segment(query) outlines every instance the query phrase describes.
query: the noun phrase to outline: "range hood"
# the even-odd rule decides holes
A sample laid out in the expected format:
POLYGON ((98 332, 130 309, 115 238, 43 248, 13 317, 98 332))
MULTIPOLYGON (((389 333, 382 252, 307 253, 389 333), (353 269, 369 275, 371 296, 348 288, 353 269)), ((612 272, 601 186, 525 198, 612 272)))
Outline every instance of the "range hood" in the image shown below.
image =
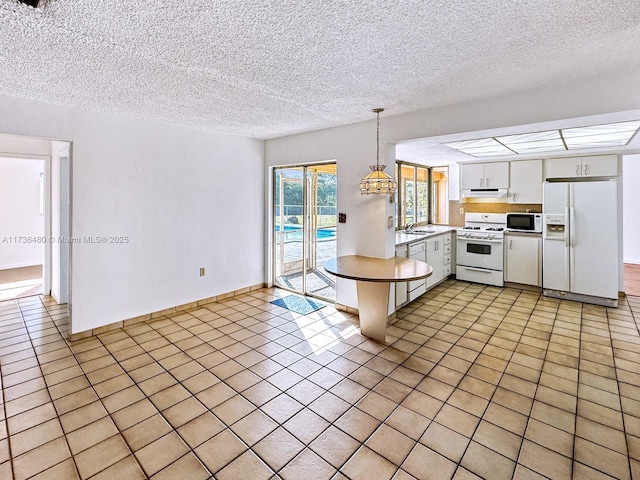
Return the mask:
POLYGON ((494 189, 463 189, 461 193, 463 198, 502 198, 507 197, 508 189, 504 188, 498 188, 494 189))

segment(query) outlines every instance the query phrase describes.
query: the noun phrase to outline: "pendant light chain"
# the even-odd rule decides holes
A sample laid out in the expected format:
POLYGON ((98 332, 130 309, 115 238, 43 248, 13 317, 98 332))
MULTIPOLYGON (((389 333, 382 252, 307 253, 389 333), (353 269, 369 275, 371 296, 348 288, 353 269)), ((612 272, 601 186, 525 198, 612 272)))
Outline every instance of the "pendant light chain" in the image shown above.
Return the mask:
POLYGON ((395 179, 384 172, 386 165, 380 165, 379 161, 380 151, 380 124, 379 120, 380 114, 385 109, 381 108, 376 108, 372 110, 377 115, 376 122, 376 165, 370 165, 371 173, 364 177, 360 183, 360 188, 361 194, 393 194, 397 189, 397 183, 395 179))

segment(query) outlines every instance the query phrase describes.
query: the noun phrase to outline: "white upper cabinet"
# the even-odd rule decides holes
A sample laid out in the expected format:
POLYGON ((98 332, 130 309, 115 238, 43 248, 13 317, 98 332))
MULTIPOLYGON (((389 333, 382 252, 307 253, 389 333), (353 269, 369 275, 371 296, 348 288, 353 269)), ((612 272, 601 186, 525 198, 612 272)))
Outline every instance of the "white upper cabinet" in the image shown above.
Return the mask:
POLYGON ((574 157, 556 158, 546 160, 546 178, 565 178, 588 177, 618 176, 618 159, 616 155, 602 155, 600 156, 574 157))
POLYGON ((461 181, 460 185, 461 189, 484 189, 505 188, 509 188, 509 162, 494 162, 491 163, 461 164, 460 168, 461 174, 461 181))
POLYGON ((510 165, 510 178, 509 203, 520 204, 542 204, 542 198, 543 168, 542 160, 529 160, 525 161, 513 161, 510 165))

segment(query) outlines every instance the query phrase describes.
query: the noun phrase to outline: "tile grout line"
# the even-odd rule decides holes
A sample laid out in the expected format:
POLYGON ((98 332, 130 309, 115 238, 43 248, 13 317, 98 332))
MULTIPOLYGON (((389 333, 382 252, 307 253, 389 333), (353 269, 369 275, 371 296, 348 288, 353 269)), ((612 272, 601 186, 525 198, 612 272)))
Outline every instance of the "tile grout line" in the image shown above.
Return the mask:
MULTIPOLYGON (((466 447, 457 465, 456 471, 460 468, 465 468, 461 465, 465 455, 473 441, 473 438, 478 429, 489 406, 499 387, 500 382, 504 378, 507 369, 516 351, 517 347, 520 343, 526 327, 523 327, 522 331, 514 348, 510 355, 506 365, 500 376, 500 380, 498 381, 490 399, 488 399, 487 406, 484 408, 483 413, 478 422, 473 432, 469 438, 469 442, 466 447)), ((524 436, 526 432, 526 426, 525 426, 519 451, 515 461, 514 461, 514 471, 512 474, 512 478, 515 473, 515 469, 517 468, 520 451, 524 442, 524 436)), ((496 328, 494 332, 485 344, 485 346, 489 344, 489 342, 493 337, 500 327, 504 322, 505 315, 496 328)), ((507 312, 512 309, 517 300, 516 298, 507 312)), ((511 460, 510 458, 506 456, 499 452, 496 452, 497 454, 502 456, 511 460)), ((539 300, 539 296, 536 302, 536 306, 539 300)), ((496 451, 488 447, 484 447, 494 451, 496 451)), ((517 296, 519 298, 523 291, 517 296)), ((533 398, 532 403, 531 410, 533 407, 533 398)), ((535 309, 535 306, 532 310, 532 313, 535 309)), ((531 314, 530 312, 529 317, 530 319, 531 314)), ((509 407, 504 407, 510 409, 509 407)), ((497 425, 500 429, 501 427, 497 425)), ((535 393, 534 396, 535 399, 535 393)))
MULTIPOLYGON (((38 351, 34 345, 31 331, 24 318, 23 309, 19 301, 17 300, 19 311, 32 348, 34 353, 34 355, 50 401, 56 413, 56 419, 63 434, 64 440, 69 454, 68 458, 72 459, 74 466, 76 472, 81 479, 80 473, 69 444, 66 432, 65 432, 57 409, 50 392, 49 386, 46 381, 46 379, 39 356, 38 351)), ((39 294, 38 299, 47 313, 47 317, 53 322, 48 311, 45 307, 41 297, 39 294)), ((67 459, 62 460, 62 461, 48 467, 41 472, 37 472, 36 474, 44 472, 66 461, 67 459)), ((64 341, 64 336, 62 336, 58 327, 56 324, 56 329, 61 336, 64 341)), ((67 348, 71 351, 70 347, 67 344, 67 348)), ((52 439, 49 443, 54 441, 57 439, 52 439)), ((15 470, 13 473, 15 479, 15 470)))
MULTIPOLYGON (((3 420, 5 426, 6 438, 7 446, 9 454, 9 460, 11 468, 11 472, 12 478, 15 478, 14 457, 12 451, 9 428, 8 419, 5 403, 6 403, 5 388, 4 382, 2 380, 2 372, 1 365, 2 367, 1 356, 0 358, 0 385, 2 398, 3 420)), ((20 308, 18 304, 17 299, 14 299, 16 309, 20 315, 21 320, 22 316, 20 312, 20 308)), ((23 326, 24 324, 24 320, 22 320, 23 326)), ((25 331, 27 330, 25 324, 25 331)), ((35 350, 34 353, 35 356, 35 350)))
MULTIPOLYGON (((623 432, 625 443, 629 473, 631 479, 633 470, 629 446, 629 443, 627 429, 624 408, 622 404, 620 382, 618 376, 618 366, 615 358, 617 358, 613 344, 613 340, 611 336, 611 332, 609 318, 609 309, 605 307, 605 311, 607 322, 607 330, 609 334, 609 342, 611 349, 616 383, 618 391, 618 399, 620 403, 620 412, 622 420, 623 432)), ((635 324, 635 319, 632 315, 635 324)), ((578 418, 576 413, 576 419, 578 418)))

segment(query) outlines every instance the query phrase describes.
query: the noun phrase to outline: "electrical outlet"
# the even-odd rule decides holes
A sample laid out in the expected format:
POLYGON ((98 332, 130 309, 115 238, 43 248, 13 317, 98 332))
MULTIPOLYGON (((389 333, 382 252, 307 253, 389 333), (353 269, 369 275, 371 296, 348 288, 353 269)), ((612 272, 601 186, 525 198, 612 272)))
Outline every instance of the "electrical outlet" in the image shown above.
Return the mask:
POLYGON ((393 228, 394 223, 394 219, 393 216, 388 216, 387 226, 389 229, 393 228))
POLYGON ((204 276, 205 276, 205 267, 200 267, 199 273, 201 277, 204 276))
POLYGON ((346 218, 346 213, 339 213, 338 216, 338 222, 341 223, 346 223, 347 216, 346 218))
POLYGON ((459 212, 459 214, 464 214, 464 208, 462 207, 460 207, 459 212))

